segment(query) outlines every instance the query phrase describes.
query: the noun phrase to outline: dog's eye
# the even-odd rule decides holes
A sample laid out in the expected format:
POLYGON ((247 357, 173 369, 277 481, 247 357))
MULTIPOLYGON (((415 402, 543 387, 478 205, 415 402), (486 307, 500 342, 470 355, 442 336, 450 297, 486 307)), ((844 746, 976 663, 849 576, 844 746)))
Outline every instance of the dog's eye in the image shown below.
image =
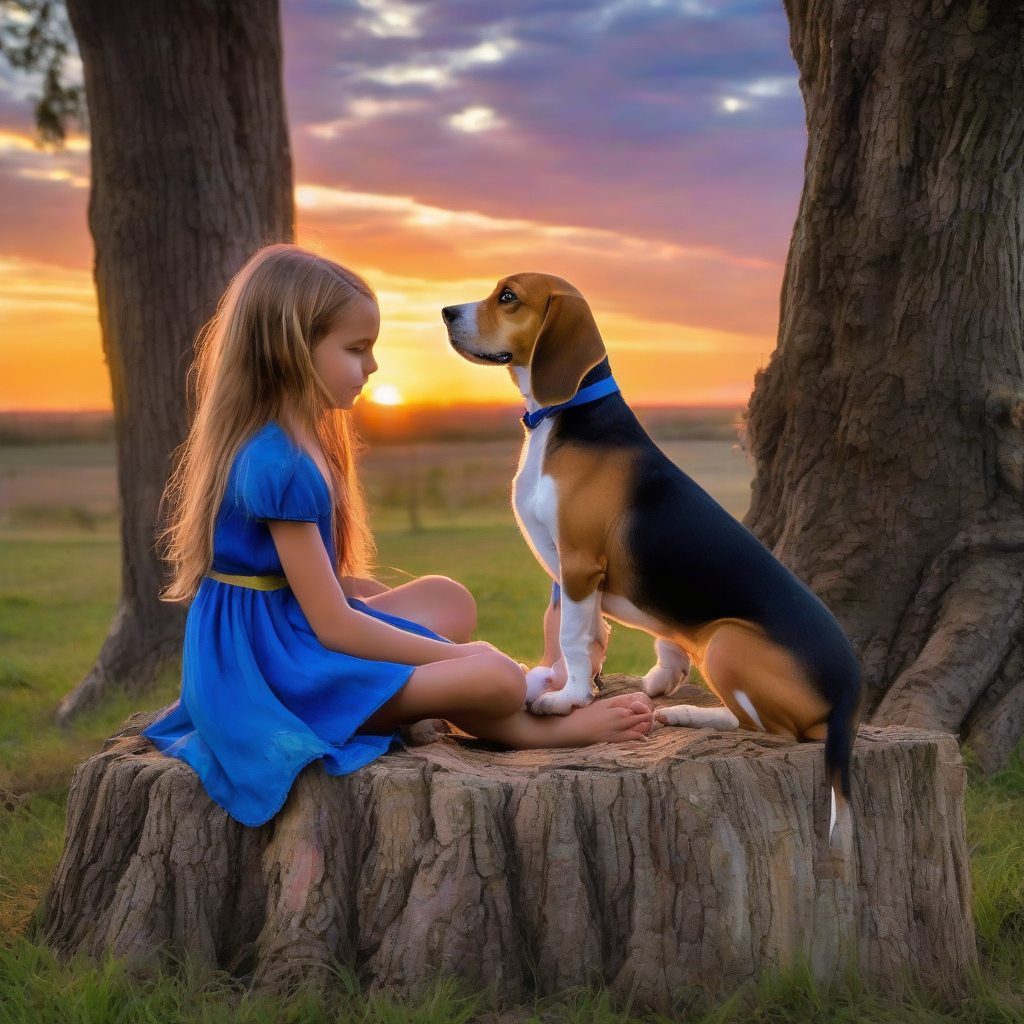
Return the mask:
POLYGON ((499 296, 499 302, 504 303, 513 302, 518 300, 517 296, 511 289, 505 288, 499 296))

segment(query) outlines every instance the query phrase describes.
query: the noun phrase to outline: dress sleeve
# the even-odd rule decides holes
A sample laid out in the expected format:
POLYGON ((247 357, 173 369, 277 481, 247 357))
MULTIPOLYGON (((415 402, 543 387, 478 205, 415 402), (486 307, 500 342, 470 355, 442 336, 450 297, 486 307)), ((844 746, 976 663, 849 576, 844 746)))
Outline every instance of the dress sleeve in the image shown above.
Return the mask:
POLYGON ((237 501, 251 517, 261 520, 282 520, 315 522, 330 512, 330 495, 320 471, 309 456, 295 457, 290 454, 280 457, 246 459, 241 463, 237 487, 237 501))

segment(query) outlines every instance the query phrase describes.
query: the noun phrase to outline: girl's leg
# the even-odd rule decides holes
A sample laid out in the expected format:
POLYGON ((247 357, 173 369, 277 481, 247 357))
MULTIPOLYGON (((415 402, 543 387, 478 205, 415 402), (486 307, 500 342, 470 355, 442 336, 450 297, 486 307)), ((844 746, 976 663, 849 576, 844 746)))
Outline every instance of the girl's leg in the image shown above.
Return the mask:
POLYGON ((553 583, 549 605, 545 611, 543 621, 544 651, 539 666, 551 668, 561 659, 561 651, 559 637, 561 602, 561 591, 558 583, 553 583))
POLYGON ((544 691, 550 689, 562 689, 568 678, 559 642, 561 593, 559 583, 552 583, 551 597, 543 618, 544 651, 540 661, 534 668, 527 670, 527 702, 531 703, 544 691))
POLYGON ((416 622, 457 643, 465 643, 469 641, 476 626, 477 614, 475 601, 467 589, 455 581, 443 576, 426 576, 408 582, 386 592, 364 599, 364 603, 376 609, 416 622))
POLYGON ((447 719, 473 735, 517 748, 570 747, 603 741, 618 742, 642 739, 652 726, 651 702, 641 693, 600 700, 569 715, 537 717, 524 710, 525 676, 514 662, 497 652, 419 666, 413 673, 406 685, 365 723, 361 731, 385 734, 404 724, 435 717, 447 719))

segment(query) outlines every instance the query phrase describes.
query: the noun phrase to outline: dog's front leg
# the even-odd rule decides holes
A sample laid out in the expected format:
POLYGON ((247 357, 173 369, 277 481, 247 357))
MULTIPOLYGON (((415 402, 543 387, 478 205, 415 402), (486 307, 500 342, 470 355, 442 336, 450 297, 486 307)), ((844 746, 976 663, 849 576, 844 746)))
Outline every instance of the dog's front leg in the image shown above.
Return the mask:
POLYGON ((690 665, 689 659, 684 649, 673 641, 657 638, 654 644, 657 660, 656 665, 649 670, 643 678, 642 687, 645 693, 652 697, 670 694, 680 686, 690 665))
POLYGON ((561 617, 559 633, 560 646, 568 677, 565 686, 558 690, 548 690, 538 696, 529 707, 536 714, 568 714, 573 708, 587 706, 593 701, 595 694, 593 686, 594 668, 592 657, 595 643, 600 645, 604 638, 600 616, 600 592, 596 590, 581 601, 573 601, 562 590, 561 617))
MULTIPOLYGON (((530 704, 545 690, 560 690, 567 684, 568 676, 565 659, 562 657, 559 636, 560 629, 561 601, 560 587, 556 582, 552 588, 551 602, 544 615, 544 654, 538 666, 527 671, 527 688, 526 703, 530 704)), ((599 613, 596 624, 596 638, 591 645, 591 678, 600 674, 606 658, 610 631, 606 620, 599 613)))

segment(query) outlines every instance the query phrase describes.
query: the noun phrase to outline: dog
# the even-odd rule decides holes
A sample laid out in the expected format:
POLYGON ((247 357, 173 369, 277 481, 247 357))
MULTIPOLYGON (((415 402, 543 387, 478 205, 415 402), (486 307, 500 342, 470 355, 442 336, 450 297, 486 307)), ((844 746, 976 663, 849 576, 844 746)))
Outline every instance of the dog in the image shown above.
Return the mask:
POLYGON ((671 693, 680 683, 691 659, 722 704, 721 709, 680 706, 660 709, 657 718, 669 725, 731 729, 739 727, 806 740, 824 740, 831 792, 830 839, 840 821, 844 835, 850 835, 850 758, 860 710, 861 684, 858 658, 838 622, 821 601, 756 538, 659 450, 623 399, 612 376, 603 340, 585 298, 571 284, 550 274, 522 273, 503 278, 484 300, 442 309, 451 347, 470 362, 507 367, 526 402, 525 441, 513 487, 513 508, 523 536, 554 582, 551 612, 560 604, 559 641, 567 675, 563 686, 553 689, 551 668, 533 669, 528 678, 528 707, 536 714, 565 714, 594 700, 594 679, 604 638, 604 616, 654 635, 656 664, 643 680, 650 697, 671 693))

